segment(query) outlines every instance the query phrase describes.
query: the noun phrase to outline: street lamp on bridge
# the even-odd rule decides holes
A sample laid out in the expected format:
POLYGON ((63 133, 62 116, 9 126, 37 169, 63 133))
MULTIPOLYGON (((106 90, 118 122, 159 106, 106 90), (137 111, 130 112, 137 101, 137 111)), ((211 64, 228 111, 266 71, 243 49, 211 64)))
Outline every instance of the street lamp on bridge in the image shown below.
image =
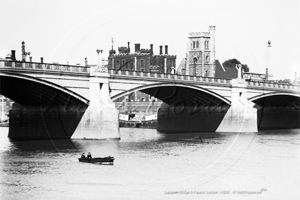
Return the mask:
POLYGON ((98 55, 98 67, 100 67, 102 65, 101 60, 101 55, 103 51, 102 49, 97 49, 96 51, 98 55))

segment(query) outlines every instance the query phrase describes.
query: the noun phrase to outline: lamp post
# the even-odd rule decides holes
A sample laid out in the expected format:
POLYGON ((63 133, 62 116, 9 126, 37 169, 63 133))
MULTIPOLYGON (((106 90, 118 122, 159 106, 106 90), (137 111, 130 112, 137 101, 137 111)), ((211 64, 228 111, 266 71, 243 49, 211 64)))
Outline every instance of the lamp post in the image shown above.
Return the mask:
POLYGON ((271 42, 269 39, 267 48, 266 53, 266 80, 270 79, 269 78, 269 74, 268 70, 270 69, 271 65, 271 42))
POLYGON ((98 55, 98 67, 100 67, 102 65, 101 60, 101 53, 104 51, 101 49, 97 49, 96 51, 98 55))

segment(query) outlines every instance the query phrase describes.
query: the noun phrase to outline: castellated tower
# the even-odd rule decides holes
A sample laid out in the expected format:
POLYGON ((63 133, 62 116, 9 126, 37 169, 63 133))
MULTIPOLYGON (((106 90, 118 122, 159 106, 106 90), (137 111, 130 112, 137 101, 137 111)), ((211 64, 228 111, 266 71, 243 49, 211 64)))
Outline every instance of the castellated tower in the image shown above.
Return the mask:
POLYGON ((200 76, 207 77, 214 77, 215 75, 215 30, 216 30, 215 26, 209 26, 209 32, 193 32, 188 34, 187 52, 186 73, 188 75, 200 76))

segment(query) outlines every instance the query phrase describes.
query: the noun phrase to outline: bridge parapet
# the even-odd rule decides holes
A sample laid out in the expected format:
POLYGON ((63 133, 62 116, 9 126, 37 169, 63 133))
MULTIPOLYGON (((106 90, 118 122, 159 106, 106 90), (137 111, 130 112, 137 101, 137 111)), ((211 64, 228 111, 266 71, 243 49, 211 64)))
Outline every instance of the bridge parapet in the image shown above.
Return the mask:
POLYGON ((247 87, 250 87, 259 89, 263 89, 280 90, 287 90, 291 91, 292 90, 300 92, 300 86, 298 85, 287 84, 283 84, 272 82, 265 82, 251 81, 247 81, 247 87))
POLYGON ((228 85, 231 84, 231 79, 222 79, 210 77, 193 76, 187 75, 171 74, 157 73, 153 72, 133 71, 127 71, 121 70, 111 69, 107 71, 111 76, 120 77, 128 77, 135 78, 150 79, 158 81, 173 81, 188 82, 211 83, 228 85))
POLYGON ((0 60, 0 69, 8 69, 10 68, 24 70, 35 70, 54 71, 80 73, 90 74, 90 68, 86 66, 72 65, 66 65, 46 63, 25 62, 17 61, 3 60, 0 60))

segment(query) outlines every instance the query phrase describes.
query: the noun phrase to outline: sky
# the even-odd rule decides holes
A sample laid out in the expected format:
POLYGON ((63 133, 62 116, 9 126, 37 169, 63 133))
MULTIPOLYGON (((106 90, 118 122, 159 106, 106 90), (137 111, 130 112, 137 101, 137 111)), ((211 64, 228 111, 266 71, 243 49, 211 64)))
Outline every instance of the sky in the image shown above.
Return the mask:
POLYGON ((44 62, 54 62, 74 64, 79 63, 84 64, 84 58, 87 57, 89 64, 97 64, 98 59, 96 49, 103 49, 102 58, 107 59, 109 51, 112 47, 112 37, 114 41, 113 45, 114 49, 126 45, 128 41, 133 52, 135 43, 140 43, 142 48, 149 49, 152 43, 155 54, 159 54, 159 45, 168 45, 169 54, 177 56, 177 67, 186 55, 186 44, 188 40, 188 32, 208 32, 209 25, 216 25, 216 57, 221 63, 228 59, 237 58, 242 64, 247 64, 253 73, 265 73, 267 44, 271 40, 271 65, 269 71, 275 79, 294 78, 295 72, 300 75, 300 0, 181 0, 57 0, 0 0, 1 11, 0 16, 0 57, 5 57, 12 50, 16 50, 16 59, 21 60, 21 42, 25 41, 26 51, 31 53, 34 62, 40 62, 40 57, 44 57, 44 62))

